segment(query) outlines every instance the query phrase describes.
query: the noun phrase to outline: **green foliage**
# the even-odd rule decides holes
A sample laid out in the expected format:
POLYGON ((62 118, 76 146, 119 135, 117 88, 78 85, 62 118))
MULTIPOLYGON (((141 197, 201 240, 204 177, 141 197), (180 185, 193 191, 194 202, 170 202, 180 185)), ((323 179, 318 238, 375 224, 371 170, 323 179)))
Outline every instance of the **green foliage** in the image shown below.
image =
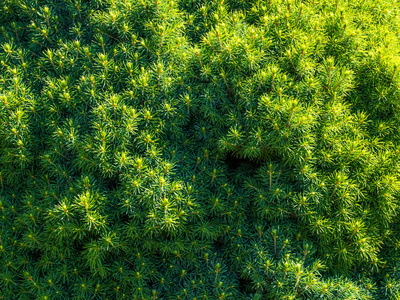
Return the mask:
POLYGON ((400 59, 399 54, 400 6, 397 1, 369 0, 353 3, 347 1, 249 0, 140 0, 3 0, 0 8, 0 299, 373 299, 400 299, 400 221, 398 212, 400 203, 400 59))

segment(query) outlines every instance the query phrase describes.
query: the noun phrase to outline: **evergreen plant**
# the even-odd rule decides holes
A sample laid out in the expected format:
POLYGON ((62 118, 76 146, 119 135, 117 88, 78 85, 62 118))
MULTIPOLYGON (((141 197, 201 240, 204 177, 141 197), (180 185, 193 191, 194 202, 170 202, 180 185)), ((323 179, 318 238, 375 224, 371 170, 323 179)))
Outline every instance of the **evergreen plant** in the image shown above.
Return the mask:
POLYGON ((84 299, 191 300, 254 299, 400 299, 400 3, 396 0, 306 0, 1 0, 0 8, 0 299, 84 299))

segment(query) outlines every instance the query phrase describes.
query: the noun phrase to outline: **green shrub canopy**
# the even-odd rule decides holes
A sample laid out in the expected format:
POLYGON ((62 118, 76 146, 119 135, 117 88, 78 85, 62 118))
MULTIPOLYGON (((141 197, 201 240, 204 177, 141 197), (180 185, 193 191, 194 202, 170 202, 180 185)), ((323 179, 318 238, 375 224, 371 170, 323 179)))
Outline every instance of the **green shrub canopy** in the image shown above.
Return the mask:
POLYGON ((399 58, 400 4, 395 0, 333 1, 252 0, 2 0, 0 9, 0 299, 211 299, 400 299, 400 131, 400 62, 399 58))

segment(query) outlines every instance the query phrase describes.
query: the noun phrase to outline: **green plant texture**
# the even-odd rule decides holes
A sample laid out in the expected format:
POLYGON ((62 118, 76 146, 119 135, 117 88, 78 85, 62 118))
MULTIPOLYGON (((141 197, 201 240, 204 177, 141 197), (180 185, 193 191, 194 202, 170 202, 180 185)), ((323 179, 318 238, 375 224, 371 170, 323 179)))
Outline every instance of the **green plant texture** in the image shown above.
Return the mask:
POLYGON ((0 5, 0 299, 83 299, 191 300, 252 299, 400 299, 400 2, 385 0, 67 0, 1 0, 0 5))

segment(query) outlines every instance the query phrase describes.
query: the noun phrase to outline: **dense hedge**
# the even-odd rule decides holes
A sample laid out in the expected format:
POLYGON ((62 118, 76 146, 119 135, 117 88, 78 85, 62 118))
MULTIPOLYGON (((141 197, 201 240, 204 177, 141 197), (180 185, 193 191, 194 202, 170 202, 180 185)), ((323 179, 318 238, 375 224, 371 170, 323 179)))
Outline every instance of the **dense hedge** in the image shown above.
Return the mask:
POLYGON ((0 8, 0 299, 380 299, 400 299, 400 131, 400 62, 399 58, 400 4, 395 0, 344 1, 250 0, 2 0, 0 8))

